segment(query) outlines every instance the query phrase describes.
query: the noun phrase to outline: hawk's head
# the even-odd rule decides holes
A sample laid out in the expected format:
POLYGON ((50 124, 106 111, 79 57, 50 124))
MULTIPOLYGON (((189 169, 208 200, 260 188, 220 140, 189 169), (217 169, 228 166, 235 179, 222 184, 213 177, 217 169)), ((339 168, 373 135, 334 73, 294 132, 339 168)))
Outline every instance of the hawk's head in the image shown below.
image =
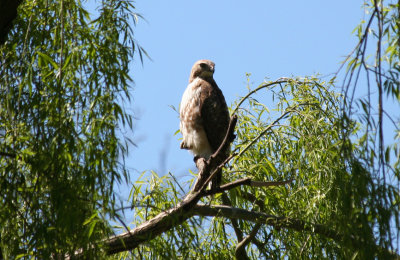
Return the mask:
POLYGON ((215 63, 209 60, 200 60, 196 62, 195 63, 192 68, 191 73, 189 80, 189 84, 190 83, 196 78, 199 77, 204 79, 208 79, 213 78, 213 75, 215 67, 215 63))

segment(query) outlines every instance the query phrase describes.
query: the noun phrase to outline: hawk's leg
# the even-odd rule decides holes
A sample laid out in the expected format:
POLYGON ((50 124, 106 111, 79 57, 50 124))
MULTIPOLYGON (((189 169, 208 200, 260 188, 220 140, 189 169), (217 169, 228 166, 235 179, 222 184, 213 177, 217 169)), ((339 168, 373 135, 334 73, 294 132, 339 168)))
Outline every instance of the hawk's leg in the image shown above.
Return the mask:
POLYGON ((198 159, 202 158, 201 157, 196 155, 193 159, 193 160, 197 166, 197 164, 198 159))
POLYGON ((189 148, 184 142, 183 140, 180 145, 180 149, 184 149, 188 150, 189 148))
POLYGON ((203 164, 207 163, 206 162, 206 159, 200 156, 196 155, 193 159, 193 161, 194 161, 197 168, 199 169, 199 165, 198 164, 200 159, 203 159, 204 160, 203 164))

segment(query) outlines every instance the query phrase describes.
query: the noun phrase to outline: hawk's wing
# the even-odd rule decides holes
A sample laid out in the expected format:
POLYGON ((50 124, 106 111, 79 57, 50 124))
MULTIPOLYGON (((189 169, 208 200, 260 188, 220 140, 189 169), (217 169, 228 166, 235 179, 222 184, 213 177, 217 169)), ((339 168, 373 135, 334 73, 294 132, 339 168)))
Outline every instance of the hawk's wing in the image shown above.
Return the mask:
POLYGON ((214 80, 210 81, 202 81, 202 89, 200 97, 201 101, 200 102, 201 106, 200 110, 201 112, 202 124, 207 136, 210 145, 214 153, 218 149, 224 138, 226 134, 228 128, 229 122, 229 113, 227 105, 224 97, 221 90, 218 87, 214 80))

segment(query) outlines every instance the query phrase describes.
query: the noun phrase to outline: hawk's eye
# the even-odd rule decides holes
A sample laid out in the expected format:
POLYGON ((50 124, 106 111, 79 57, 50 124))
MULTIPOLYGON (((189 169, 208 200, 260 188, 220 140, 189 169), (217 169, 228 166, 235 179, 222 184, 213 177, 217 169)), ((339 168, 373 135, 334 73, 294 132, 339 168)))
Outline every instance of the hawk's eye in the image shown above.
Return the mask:
POLYGON ((203 69, 207 68, 207 64, 203 63, 200 63, 200 67, 203 69))

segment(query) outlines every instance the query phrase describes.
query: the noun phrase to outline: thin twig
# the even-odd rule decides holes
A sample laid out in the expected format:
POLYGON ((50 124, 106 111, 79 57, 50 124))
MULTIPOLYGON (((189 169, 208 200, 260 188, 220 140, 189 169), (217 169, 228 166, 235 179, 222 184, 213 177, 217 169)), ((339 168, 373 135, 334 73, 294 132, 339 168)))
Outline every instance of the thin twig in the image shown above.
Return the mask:
POLYGON ((283 78, 269 83, 265 84, 264 84, 258 87, 250 92, 245 96, 241 99, 241 100, 237 105, 234 110, 233 109, 232 115, 236 115, 235 114, 239 108, 242 103, 252 95, 257 92, 261 89, 269 87, 275 85, 289 82, 289 79, 283 78))
POLYGON ((375 76, 378 89, 378 120, 379 142, 379 162, 380 162, 379 166, 382 170, 383 179, 384 187, 386 184, 385 168, 384 149, 383 123, 383 92, 381 72, 381 57, 382 33, 383 29, 382 20, 383 20, 382 15, 382 11, 378 5, 378 1, 374 1, 374 8, 376 11, 378 23, 378 37, 376 55, 376 70, 375 76))

